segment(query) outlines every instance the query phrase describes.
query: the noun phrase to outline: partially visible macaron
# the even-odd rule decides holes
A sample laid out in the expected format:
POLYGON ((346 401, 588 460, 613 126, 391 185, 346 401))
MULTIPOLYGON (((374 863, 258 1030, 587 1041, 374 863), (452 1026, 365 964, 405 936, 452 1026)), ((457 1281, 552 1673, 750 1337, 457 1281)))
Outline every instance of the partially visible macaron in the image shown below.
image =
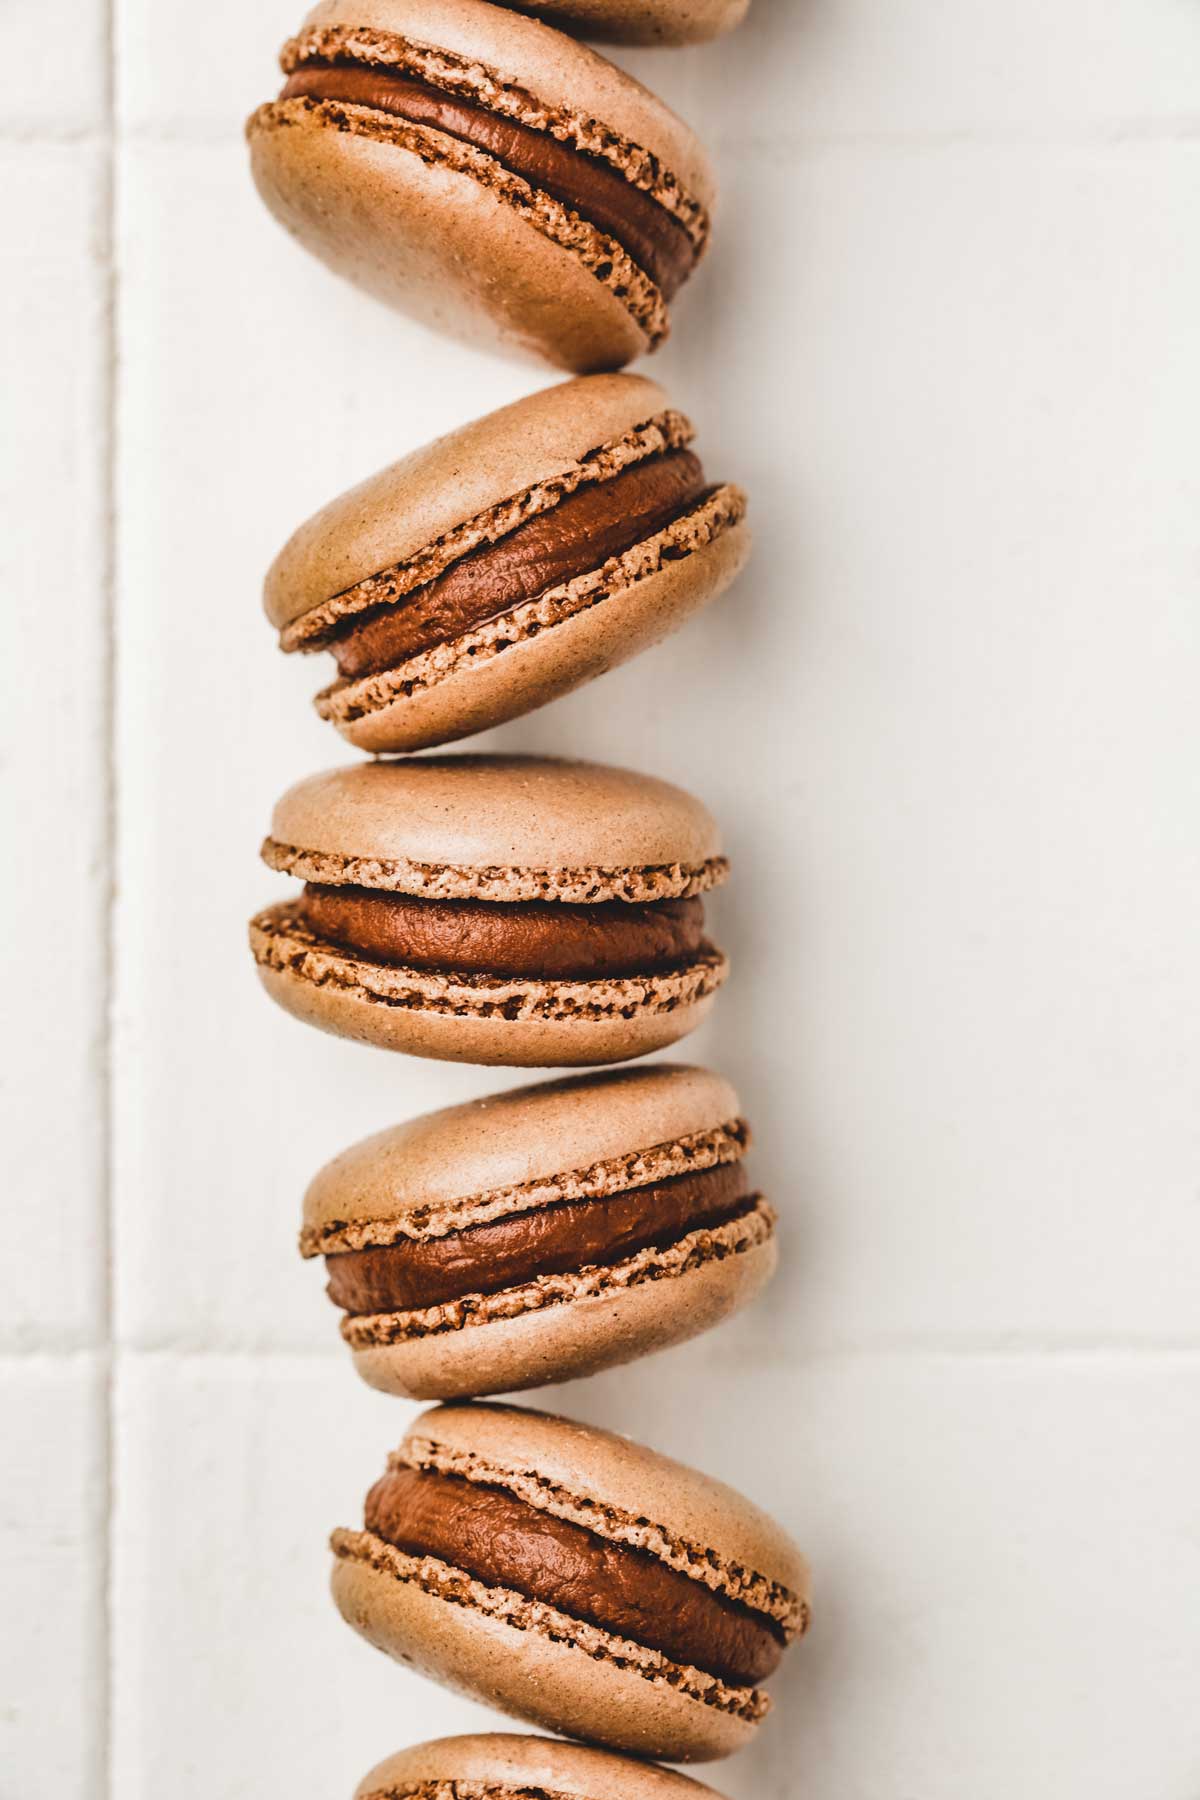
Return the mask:
POLYGON ((804 1558, 774 1521, 730 1488, 620 1436, 543 1413, 483 1404, 437 1408, 417 1419, 368 1496, 363 1529, 334 1532, 333 1597, 346 1620, 375 1646, 449 1686, 541 1727, 621 1751, 670 1762, 703 1761, 727 1755, 751 1740, 770 1703, 760 1688, 808 1621, 808 1573, 804 1558))
POLYGON ((414 1746, 384 1760, 366 1775, 356 1790, 354 1800, 721 1800, 712 1789, 680 1774, 582 1745, 518 1734, 490 1733, 436 1740, 414 1746))
POLYGON ((703 805, 676 787, 631 771, 549 758, 452 755, 360 764, 304 780, 280 799, 262 853, 269 866, 305 880, 301 896, 263 911, 250 924, 251 947, 267 992, 287 1011, 326 1030, 379 1046, 447 1060, 532 1067, 616 1063, 671 1044, 701 1023, 727 973, 727 961, 706 937, 702 896, 728 873, 715 823, 703 805))
POLYGON ((535 15, 563 30, 596 42, 651 46, 676 46, 706 42, 735 28, 746 16, 750 0, 508 0, 517 10, 535 15))
POLYGON ((333 268, 391 304, 457 336, 529 352, 576 373, 612 369, 657 346, 668 333, 670 302, 707 247, 714 183, 706 157, 690 129, 641 84, 590 49, 540 21, 483 0, 321 0, 281 54, 286 85, 247 123, 252 169, 261 196, 289 231, 333 268))
POLYGON ((376 1388, 417 1399, 448 1399, 517 1391, 596 1372, 697 1336, 755 1297, 775 1270, 774 1212, 748 1183, 742 1162, 750 1135, 733 1088, 719 1076, 698 1068, 659 1064, 518 1089, 431 1113, 353 1146, 318 1173, 305 1196, 301 1253, 325 1258, 329 1296, 345 1314, 341 1328, 361 1377, 376 1388))
POLYGON ((371 752, 413 751, 459 739, 530 711, 624 661, 670 633, 729 586, 749 555, 744 492, 731 484, 710 484, 690 445, 694 430, 657 385, 639 376, 603 375, 577 379, 534 394, 435 441, 344 494, 299 528, 274 561, 265 583, 265 608, 285 651, 331 651, 339 679, 317 696, 317 710, 353 744, 371 752))

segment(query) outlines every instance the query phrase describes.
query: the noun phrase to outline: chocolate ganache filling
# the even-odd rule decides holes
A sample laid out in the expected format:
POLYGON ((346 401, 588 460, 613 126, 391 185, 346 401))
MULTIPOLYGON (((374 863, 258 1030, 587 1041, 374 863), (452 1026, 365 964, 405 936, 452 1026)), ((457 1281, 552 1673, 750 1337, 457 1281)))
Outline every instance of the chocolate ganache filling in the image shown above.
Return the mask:
POLYGON ((669 300, 693 268, 697 253, 687 232, 666 208, 603 160, 584 153, 548 134, 493 112, 471 99, 430 85, 405 72, 378 65, 310 59, 297 68, 285 84, 279 99, 303 98, 366 107, 446 133, 487 153, 538 190, 548 194, 619 243, 669 300))
POLYGON ((365 1528, 411 1556, 430 1556, 465 1571, 487 1585, 511 1589, 587 1623, 741 1687, 756 1684, 776 1669, 784 1647, 782 1634, 769 1618, 717 1593, 638 1548, 608 1541, 579 1525, 553 1517, 497 1487, 486 1487, 459 1477, 396 1466, 372 1488, 366 1503, 365 1528))
POLYGON ((587 906, 553 901, 499 902, 429 899, 359 887, 307 884, 300 903, 305 921, 315 934, 375 961, 457 974, 568 980, 655 974, 694 959, 704 945, 704 905, 698 897, 645 903, 605 902, 587 906))
POLYGON ((402 1239, 390 1245, 327 1255, 328 1293, 334 1303, 352 1315, 401 1312, 440 1305, 473 1294, 493 1294, 536 1278, 613 1264, 647 1247, 664 1247, 702 1227, 720 1224, 745 1210, 750 1198, 742 1165, 734 1162, 595 1199, 556 1203, 426 1240, 402 1239))
POLYGON ((679 450, 656 456, 607 480, 585 486, 498 540, 462 558, 437 578, 398 601, 354 615, 330 646, 342 678, 353 680, 394 667, 424 651, 449 641, 549 590, 598 568, 660 531, 692 508, 707 492, 702 464, 691 451, 679 450))

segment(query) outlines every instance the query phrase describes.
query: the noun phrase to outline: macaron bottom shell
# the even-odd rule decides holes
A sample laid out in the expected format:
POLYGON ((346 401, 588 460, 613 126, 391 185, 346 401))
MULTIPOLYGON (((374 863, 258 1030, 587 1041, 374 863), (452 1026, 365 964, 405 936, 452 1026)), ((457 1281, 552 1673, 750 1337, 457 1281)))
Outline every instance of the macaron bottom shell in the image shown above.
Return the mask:
POLYGON ((434 152, 423 155, 400 144, 328 124, 318 109, 294 102, 261 110, 250 123, 252 177, 266 205, 289 232, 334 270, 386 303, 451 336, 545 360, 565 371, 583 373, 618 369, 653 346, 651 337, 616 292, 593 274, 579 253, 537 230, 501 193, 454 163, 453 140, 431 131, 423 134, 434 152))
POLYGON ((647 976, 588 981, 536 982, 517 978, 491 984, 369 962, 312 936, 289 902, 257 914, 249 932, 261 982, 269 996, 293 1016, 328 1032, 380 1047, 441 1060, 514 1067, 584 1066, 620 1062, 672 1044, 702 1022, 729 970, 724 956, 711 946, 679 970, 647 976))
POLYGON ((475 1321, 393 1343, 381 1342, 354 1347, 354 1364, 361 1378, 379 1390, 414 1399, 454 1399, 519 1391, 593 1374, 683 1342, 711 1328, 754 1298, 769 1283, 777 1264, 777 1245, 770 1222, 759 1229, 694 1234, 707 1240, 706 1248, 677 1273, 658 1273, 649 1258, 644 1278, 622 1286, 623 1270, 595 1270, 596 1291, 508 1318, 475 1321))
POLYGON ((479 1605, 479 1586, 439 1564, 422 1564, 419 1575, 412 1559, 398 1558, 382 1540, 358 1533, 336 1533, 332 1593, 342 1617, 373 1646, 448 1687, 543 1728, 615 1750, 670 1762, 702 1762, 729 1756, 749 1742, 770 1703, 757 1691, 706 1683, 711 1700, 695 1697, 676 1683, 688 1673, 668 1665, 652 1674, 637 1665, 636 1647, 592 1630, 578 1630, 566 1616, 531 1608, 503 1590, 488 1590, 495 1610, 479 1605))

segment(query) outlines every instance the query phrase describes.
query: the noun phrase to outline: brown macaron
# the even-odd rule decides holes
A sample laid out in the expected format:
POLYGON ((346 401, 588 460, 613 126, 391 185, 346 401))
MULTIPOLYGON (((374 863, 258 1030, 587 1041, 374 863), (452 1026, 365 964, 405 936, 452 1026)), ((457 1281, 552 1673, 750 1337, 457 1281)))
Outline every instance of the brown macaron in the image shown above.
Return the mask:
POLYGON ((257 914, 250 927, 251 947, 267 992, 291 1013, 330 1032, 387 1048, 448 1060, 517 1066, 587 1065, 622 1061, 671 1044, 701 1023, 727 973, 727 961, 705 936, 702 895, 728 873, 715 824, 701 803, 667 783, 630 771, 548 758, 452 755, 360 764, 303 780, 279 801, 262 854, 269 866, 305 880, 301 896, 257 914))
POLYGON ((342 1616, 375 1646, 448 1686, 542 1727, 610 1748, 669 1762, 703 1761, 727 1755, 749 1741, 770 1704, 760 1687, 808 1620, 808 1574, 804 1558, 776 1524, 732 1489, 629 1440, 555 1416, 508 1407, 478 1404, 438 1408, 418 1418, 367 1498, 363 1529, 334 1532, 333 1593, 342 1616))
POLYGON ((721 1800, 711 1788, 677 1773, 586 1746, 526 1735, 489 1733, 436 1740, 412 1747, 384 1760, 368 1773, 356 1789, 354 1800, 721 1800))
POLYGON ((651 46, 676 46, 706 42, 735 28, 746 16, 749 0, 508 0, 520 11, 530 13, 571 33, 596 42, 651 46))
POLYGON ((745 494, 730 484, 709 484, 691 444, 692 427, 654 383, 631 375, 599 375, 570 381, 503 408, 415 452, 338 498, 299 529, 277 557, 265 581, 265 608, 285 651, 331 651, 339 678, 316 697, 317 710, 353 744, 371 752, 414 751, 468 736, 537 708, 658 642, 723 591, 742 568, 749 550, 745 494))
POLYGON ((257 109, 247 126, 254 179, 270 210, 299 240, 339 272, 439 330, 536 354, 575 373, 617 368, 660 343, 668 332, 668 304, 707 247, 714 186, 707 160, 691 131, 636 80, 561 31, 487 0, 322 0, 281 54, 286 83, 277 99, 257 109))
POLYGON ((305 1194, 301 1254, 325 1257, 329 1297, 345 1313, 341 1328, 362 1378, 382 1390, 426 1401, 511 1392, 590 1374, 697 1336, 752 1299, 773 1275, 777 1257, 772 1210, 747 1182, 742 1163, 750 1136, 733 1089, 721 1077, 698 1068, 660 1064, 526 1087, 435 1112, 356 1144, 320 1171, 305 1194))

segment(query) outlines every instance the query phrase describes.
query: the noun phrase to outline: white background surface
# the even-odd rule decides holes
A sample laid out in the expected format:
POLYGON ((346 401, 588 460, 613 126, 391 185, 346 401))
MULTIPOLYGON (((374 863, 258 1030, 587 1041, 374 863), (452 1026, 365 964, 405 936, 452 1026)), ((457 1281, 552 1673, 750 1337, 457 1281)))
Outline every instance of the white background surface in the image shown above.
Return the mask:
MULTIPOLYGON (((629 60, 709 137, 724 180, 718 243, 654 369, 698 422, 709 471, 750 487, 760 551, 738 591, 668 646, 496 738, 634 763, 695 788, 722 818, 737 872, 713 910, 737 974, 694 1051, 734 1077, 758 1133, 755 1169, 785 1217, 785 1268, 766 1303, 702 1343, 561 1395, 562 1407, 643 1436, 738 1482, 788 1522, 816 1565, 817 1623, 774 1686, 778 1707, 753 1751, 710 1775, 736 1800, 1196 1800, 1200 1792, 1200 1412, 1198 1071, 1197 412, 1200 399, 1200 15, 1191 0, 756 0, 754 23, 726 46, 629 60)), ((239 125, 274 85, 273 51, 297 21, 290 0, 118 0, 46 0, 4 10, 10 81, 3 121, 4 578, 10 634, 3 714, 6 1230, 0 1404, 9 1475, 0 1492, 1 1800, 339 1800, 374 1759, 408 1740, 489 1717, 384 1661, 342 1627, 325 1595, 327 1529, 348 1522, 410 1412, 353 1381, 316 1270, 294 1255, 299 1194, 315 1166, 350 1140, 416 1110, 500 1085, 489 1073, 396 1059, 306 1032, 259 997, 242 940, 245 916, 285 887, 254 860, 276 791, 345 751, 307 708, 317 665, 279 659, 257 605, 262 569, 311 509, 399 453, 547 378, 427 337, 341 285, 287 242, 251 193, 239 125)))

